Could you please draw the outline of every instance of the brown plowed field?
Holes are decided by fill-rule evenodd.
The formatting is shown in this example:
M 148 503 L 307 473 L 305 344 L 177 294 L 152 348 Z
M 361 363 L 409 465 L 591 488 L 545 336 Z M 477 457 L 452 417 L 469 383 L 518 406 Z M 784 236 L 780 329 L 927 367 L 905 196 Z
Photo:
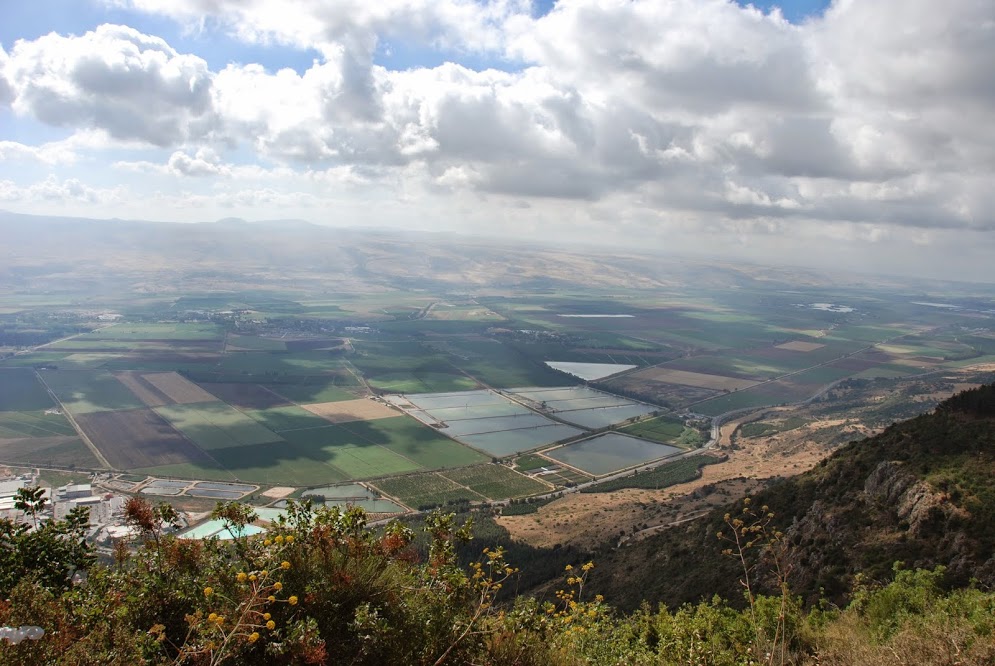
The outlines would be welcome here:
M 746 388 L 757 383 L 756 380 L 743 379 L 660 367 L 656 367 L 637 372 L 630 376 L 641 379 L 649 379 L 661 382 L 685 385 L 715 390 L 736 390 Z
M 178 433 L 163 419 L 150 409 L 129 410 L 80 414 L 75 417 L 79 426 L 100 450 L 111 465 L 118 469 L 126 469 L 183 463 L 210 463 L 210 459 L 202 450 Z
M 333 423 L 339 423 L 352 421 L 373 420 L 401 416 L 399 412 L 373 400 L 365 399 L 352 400 L 302 405 L 303 408 L 316 415 L 320 416 Z
M 215 397 L 206 391 L 175 372 L 143 374 L 142 378 L 171 399 L 174 403 L 185 404 L 215 401 Z
M 201 386 L 219 399 L 236 407 L 248 409 L 263 409 L 291 404 L 286 399 L 263 387 L 256 384 L 228 383 L 202 383 Z
M 146 380 L 138 372 L 122 372 L 115 375 L 117 379 L 136 395 L 146 406 L 155 407 L 173 404 L 173 401 L 166 395 Z

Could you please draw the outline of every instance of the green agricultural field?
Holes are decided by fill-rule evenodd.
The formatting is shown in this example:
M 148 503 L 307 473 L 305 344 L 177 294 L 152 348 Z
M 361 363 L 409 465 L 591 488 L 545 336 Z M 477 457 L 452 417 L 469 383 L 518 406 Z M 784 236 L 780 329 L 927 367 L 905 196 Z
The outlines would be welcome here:
M 229 334 L 225 341 L 226 349 L 237 348 L 240 350 L 263 351 L 286 351 L 287 347 L 285 342 L 277 339 L 254 336 L 248 336 L 233 334 Z
M 692 407 L 693 411 L 710 416 L 715 416 L 731 411 L 749 408 L 795 403 L 808 399 L 818 392 L 820 388 L 833 382 L 853 375 L 852 370 L 823 366 L 800 372 L 787 378 L 730 393 L 696 404 Z
M 329 457 L 327 463 L 343 471 L 352 479 L 362 479 L 385 475 L 397 474 L 424 469 L 422 466 L 383 447 L 372 445 L 346 445 L 323 449 Z
M 64 352 L 38 351 L 28 353 L 16 355 L 0 360 L 0 371 L 9 368 L 27 367 L 29 368 L 47 366 L 51 367 L 60 364 L 58 363 L 70 355 Z
M 319 428 L 329 425 L 328 421 L 296 405 L 285 405 L 256 410 L 241 410 L 247 415 L 259 422 L 274 432 L 279 433 L 289 430 Z
M 946 367 L 957 368 L 962 368 L 985 363 L 995 363 L 995 353 L 965 360 L 949 362 L 945 364 Z
M 913 328 L 897 324 L 896 325 L 878 326 L 869 325 L 861 326 L 842 326 L 835 328 L 832 332 L 832 337 L 840 339 L 871 343 L 879 342 L 914 332 Z
M 619 429 L 620 432 L 664 443 L 670 443 L 679 438 L 684 431 L 685 427 L 681 419 L 665 415 L 648 420 L 639 422 Z
M 45 388 L 38 379 L 34 371 L 28 368 L 1 368 L 0 373 L 0 412 L 7 411 L 26 411 L 43 410 L 54 406 L 53 402 Z
M 342 358 L 327 351 L 289 353 L 285 352 L 235 352 L 224 355 L 221 360 L 219 374 L 239 374 L 255 376 L 259 382 L 258 376 L 272 377 L 287 376 L 314 376 L 328 373 L 343 368 L 345 363 Z
M 400 416 L 370 421 L 358 421 L 343 423 L 338 426 L 367 442 L 380 444 L 385 448 L 427 469 L 437 469 L 462 466 L 487 461 L 486 457 L 478 452 L 441 435 L 436 431 L 407 416 Z
M 89 338 L 85 336 L 52 344 L 49 348 L 59 351 L 71 351 L 75 350 L 109 352 L 127 352 L 131 353 L 172 351 L 173 352 L 208 353 L 220 351 L 220 342 L 212 340 L 207 341 L 193 340 L 130 340 Z
M 96 369 L 100 368 L 109 369 L 117 362 L 119 363 L 123 360 L 120 354 L 113 353 L 91 352 L 79 352 L 66 355 L 60 362 L 56 364 L 60 369 L 71 370 Z M 138 365 L 129 356 L 127 369 L 138 369 Z
M 383 493 L 398 499 L 407 506 L 417 509 L 423 509 L 461 501 L 486 501 L 487 498 L 436 473 L 425 473 L 376 480 L 369 482 Z
M 39 370 L 41 379 L 57 396 L 65 408 L 72 414 L 84 414 L 103 411 L 112 411 L 143 408 L 144 404 L 110 372 L 99 370 Z
M 690 407 L 695 412 L 709 416 L 717 416 L 724 413 L 749 408 L 768 406 L 791 402 L 795 396 L 791 393 L 779 396 L 768 391 L 761 392 L 757 390 L 750 389 L 724 395 Z
M 300 404 L 308 404 L 343 401 L 356 399 L 358 395 L 342 387 L 347 385 L 332 383 L 323 384 L 271 384 L 266 387 L 291 401 Z M 358 387 L 358 383 L 350 386 Z
M 240 448 L 261 444 L 283 442 L 281 437 L 254 420 L 223 402 L 211 403 L 183 404 L 156 407 L 155 411 L 188 438 L 203 449 L 210 451 L 217 449 Z
M 804 385 L 813 388 L 813 392 L 819 387 L 847 377 L 853 374 L 850 370 L 832 367 L 833 366 L 823 366 L 805 370 L 790 377 L 790 380 L 800 385 Z
M 311 486 L 335 483 L 350 479 L 348 474 L 326 463 L 324 454 L 285 443 L 279 445 L 265 444 L 214 450 L 210 453 L 218 464 L 206 463 L 166 465 L 133 470 L 147 474 L 192 479 L 221 480 L 237 480 L 250 483 L 301 486 Z
M 490 341 L 465 340 L 446 344 L 450 362 L 471 376 L 488 385 L 500 388 L 507 388 L 523 386 L 557 386 L 563 384 L 563 375 L 551 369 L 539 360 L 529 358 L 512 346 Z
M 504 465 L 492 464 L 484 464 L 442 472 L 441 475 L 459 484 L 472 489 L 476 492 L 492 500 L 514 498 L 543 493 L 552 491 L 553 487 L 513 471 Z
M 226 481 L 235 481 L 237 476 L 218 465 L 207 463 L 182 463 L 142 468 L 137 468 L 131 471 L 152 476 L 166 478 Z
M 342 471 L 347 479 L 360 479 L 424 469 L 422 465 L 389 449 L 385 444 L 392 443 L 388 434 L 369 431 L 353 432 L 337 424 L 319 428 L 285 431 L 283 435 L 295 449 L 313 460 L 320 461 Z
M 523 471 L 529 471 L 551 466 L 554 464 L 548 460 L 538 455 L 532 454 L 528 454 L 517 457 L 514 462 L 516 469 Z
M 332 425 L 322 419 L 313 416 L 323 427 L 283 430 L 280 434 L 295 446 L 307 449 L 313 457 L 335 465 L 357 478 L 363 478 L 426 468 L 430 469 L 468 465 L 488 460 L 485 456 L 446 437 L 406 415 L 370 421 L 355 421 Z
M 38 479 L 39 486 L 54 488 L 63 486 L 90 482 L 90 475 L 86 472 L 65 472 L 43 469 L 41 469 Z
M 629 488 L 658 489 L 687 482 L 698 478 L 701 474 L 700 469 L 706 465 L 721 462 L 719 458 L 706 455 L 695 455 L 662 465 L 649 471 L 612 480 L 582 489 L 581 493 L 594 493 L 609 492 Z
M 0 439 L 0 461 L 6 464 L 51 465 L 63 467 L 77 467 L 87 469 L 98 469 L 102 466 L 89 449 L 78 437 L 63 437 L 41 438 L 37 437 L 12 441 Z
M 414 370 L 407 373 L 384 373 L 374 377 L 368 378 L 370 384 L 376 388 L 386 391 L 399 393 L 450 392 L 475 389 L 479 387 L 475 381 L 464 376 L 457 374 L 434 372 L 426 372 L 419 370 Z
M 14 412 L 0 412 L 0 439 L 9 439 L 27 437 L 41 438 L 54 437 L 76 436 L 76 431 L 62 414 L 47 414 L 42 411 L 30 412 Z
M 462 374 L 444 355 L 416 341 L 405 340 L 401 341 L 358 341 L 354 343 L 356 354 L 350 357 L 350 361 L 374 387 L 388 391 L 408 393 L 457 391 L 476 388 L 476 383 Z
M 121 323 L 99 329 L 75 339 L 81 340 L 88 339 L 117 340 L 220 340 L 224 335 L 224 329 L 219 325 L 207 323 L 162 323 L 152 324 Z

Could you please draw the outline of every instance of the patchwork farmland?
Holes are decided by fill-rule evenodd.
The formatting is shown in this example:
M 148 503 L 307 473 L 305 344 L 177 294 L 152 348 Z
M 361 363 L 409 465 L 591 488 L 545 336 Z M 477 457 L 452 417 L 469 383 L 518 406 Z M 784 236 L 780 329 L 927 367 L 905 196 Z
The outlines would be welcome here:
M 604 293 L 542 291 L 481 297 L 429 295 L 428 290 L 314 295 L 302 300 L 259 293 L 198 295 L 171 299 L 165 313 L 105 326 L 0 360 L 0 462 L 99 469 L 104 461 L 117 470 L 197 481 L 328 488 L 361 479 L 411 507 L 459 500 L 488 501 L 543 492 L 672 455 L 676 444 L 692 448 L 700 441 L 684 421 L 745 409 L 805 401 L 843 379 L 884 381 L 995 361 L 995 332 L 981 310 L 963 314 L 890 301 L 855 290 L 849 297 L 754 287 L 734 291 L 616 288 Z M 213 321 L 167 321 L 183 309 L 211 315 Z M 531 469 L 489 464 L 494 459 L 526 461 L 530 456 L 541 462 Z M 846 303 L 846 309 L 819 310 L 808 303 Z

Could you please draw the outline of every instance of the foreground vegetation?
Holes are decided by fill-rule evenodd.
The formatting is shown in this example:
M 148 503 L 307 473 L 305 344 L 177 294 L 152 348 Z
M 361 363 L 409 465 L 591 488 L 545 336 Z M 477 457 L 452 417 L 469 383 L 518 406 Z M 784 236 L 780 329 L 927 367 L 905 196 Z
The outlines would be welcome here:
M 416 549 L 414 531 L 396 522 L 379 531 L 367 529 L 364 512 L 291 505 L 287 519 L 262 536 L 222 542 L 181 540 L 162 531 L 176 519 L 170 507 L 135 498 L 127 505 L 127 517 L 139 536 L 137 549 L 118 548 L 113 562 L 94 565 L 82 542 L 86 524 L 77 516 L 32 530 L 4 520 L 1 526 L 0 625 L 43 628 L 41 639 L 0 643 L 0 662 L 24 664 L 561 664 L 987 664 L 995 657 L 995 594 L 973 588 L 943 591 L 944 570 L 904 570 L 897 564 L 894 582 L 876 586 L 860 582 L 843 609 L 821 602 L 806 609 L 785 584 L 772 596 L 761 596 L 754 587 L 763 570 L 783 582 L 783 536 L 773 528 L 773 515 L 744 501 L 714 545 L 739 565 L 745 597 L 728 601 L 717 598 L 671 609 L 646 605 L 632 614 L 615 613 L 602 596 L 590 597 L 585 588 L 596 567 L 592 562 L 566 565 L 564 584 L 549 601 L 525 597 L 499 603 L 502 588 L 511 586 L 519 573 L 501 549 L 484 549 L 478 560 L 461 567 L 457 547 L 471 538 L 472 525 L 457 522 L 452 514 L 433 513 L 426 521 L 427 549 Z M 253 517 L 248 507 L 229 503 L 214 511 L 237 534 Z M 21 503 L 32 516 L 40 498 L 23 493 Z M 73 576 L 85 570 L 85 582 L 73 582 Z

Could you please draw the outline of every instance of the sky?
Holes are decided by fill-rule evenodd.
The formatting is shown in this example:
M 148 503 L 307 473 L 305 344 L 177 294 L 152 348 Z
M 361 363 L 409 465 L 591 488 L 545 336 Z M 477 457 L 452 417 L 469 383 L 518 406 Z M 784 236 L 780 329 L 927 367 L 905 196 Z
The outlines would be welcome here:
M 194 222 L 223 218 L 304 219 L 318 224 L 441 231 L 683 253 L 995 283 L 995 4 L 989 0 L 804 0 L 747 4 L 727 0 L 23 0 L 0 0 L 0 209 L 23 213 Z

